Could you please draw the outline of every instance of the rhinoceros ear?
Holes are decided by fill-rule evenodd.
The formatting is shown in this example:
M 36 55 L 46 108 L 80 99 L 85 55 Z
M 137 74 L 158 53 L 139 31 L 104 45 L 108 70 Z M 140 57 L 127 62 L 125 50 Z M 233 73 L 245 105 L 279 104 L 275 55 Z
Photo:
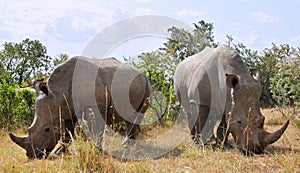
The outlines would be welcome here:
M 253 68 L 251 70 L 250 68 L 251 75 L 255 80 L 260 81 L 260 78 L 262 74 L 261 70 Z
M 225 76 L 226 74 L 226 83 L 228 87 L 236 90 L 239 88 L 239 80 L 238 76 L 234 74 L 230 74 L 226 73 Z
M 47 82 L 40 82 L 38 86 L 40 90 L 41 91 L 48 96 L 49 91 L 48 93 L 48 87 L 46 83 Z
M 36 97 L 38 97 L 42 92 L 39 87 L 40 83 L 44 81 L 44 78 L 40 79 L 39 79 L 34 82 L 33 87 L 35 89 L 36 93 Z

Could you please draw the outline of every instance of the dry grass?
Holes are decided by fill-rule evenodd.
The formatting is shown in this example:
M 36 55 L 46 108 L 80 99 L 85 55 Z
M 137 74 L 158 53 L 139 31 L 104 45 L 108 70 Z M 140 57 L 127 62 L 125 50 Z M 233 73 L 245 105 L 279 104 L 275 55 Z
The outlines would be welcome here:
M 97 172 L 187 172 L 300 172 L 300 128 L 292 123 L 280 140 L 267 148 L 268 154 L 262 155 L 255 155 L 251 157 L 245 156 L 235 149 L 225 151 L 215 150 L 210 147 L 205 148 L 192 146 L 186 141 L 170 152 L 161 158 L 141 161 L 123 161 L 106 154 L 100 152 L 96 147 L 79 135 L 75 141 L 70 147 L 68 153 L 63 153 L 59 155 L 52 154 L 48 160 L 28 160 L 25 154 L 25 151 L 16 145 L 9 139 L 7 131 L 0 131 L 0 172 Z M 273 131 L 279 128 L 284 121 L 280 114 L 274 113 L 267 109 L 262 111 L 266 118 L 266 123 L 265 128 L 269 131 Z M 153 128 L 151 131 L 143 132 L 145 136 L 151 136 L 164 130 L 161 128 Z

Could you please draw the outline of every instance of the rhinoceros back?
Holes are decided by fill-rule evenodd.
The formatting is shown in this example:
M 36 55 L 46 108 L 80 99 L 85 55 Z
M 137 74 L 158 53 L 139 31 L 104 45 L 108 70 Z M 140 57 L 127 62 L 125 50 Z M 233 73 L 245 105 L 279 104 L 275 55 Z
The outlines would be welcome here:
M 175 90 L 177 97 L 180 101 L 186 113 L 191 113 L 192 109 L 191 105 L 196 104 L 199 110 L 200 106 L 209 108 L 209 112 L 208 115 L 198 115 L 207 117 L 206 122 L 202 130 L 203 134 L 203 141 L 206 141 L 213 133 L 214 128 L 218 126 L 224 112 L 226 99 L 226 92 L 225 75 L 220 57 L 218 52 L 214 49 L 207 47 L 204 50 L 186 59 L 179 64 L 176 70 L 174 78 Z
M 202 98 L 201 104 L 206 104 L 206 105 L 210 104 L 210 85 L 207 73 L 206 71 L 209 67 L 205 61 L 205 57 L 210 57 L 211 59 L 216 58 L 213 56 L 214 52 L 213 48 L 206 47 L 204 50 L 182 61 L 178 66 L 175 72 L 174 79 L 175 91 L 179 100 L 180 100 L 184 107 L 185 111 L 189 111 L 189 102 L 192 100 L 200 104 L 200 100 L 198 87 L 202 89 L 200 91 Z
M 146 77 L 136 69 L 119 61 L 115 58 L 93 59 L 78 56 L 69 60 L 57 68 L 55 70 L 49 79 L 49 88 L 57 95 L 65 95 L 71 103 L 70 104 L 74 109 L 74 113 L 80 114 L 85 108 L 92 107 L 98 107 L 99 113 L 103 116 L 107 113 L 113 114 L 124 117 L 123 119 L 129 118 L 143 102 L 145 98 L 149 97 L 151 91 L 151 87 Z M 106 110 L 113 108 L 115 110 Z M 110 117 L 111 119 L 111 115 L 106 115 Z

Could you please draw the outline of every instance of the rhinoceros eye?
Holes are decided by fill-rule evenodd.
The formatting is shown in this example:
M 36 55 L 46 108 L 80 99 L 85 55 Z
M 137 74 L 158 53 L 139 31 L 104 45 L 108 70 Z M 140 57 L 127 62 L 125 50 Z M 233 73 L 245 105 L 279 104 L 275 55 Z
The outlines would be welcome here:
M 49 132 L 50 130 L 50 128 L 49 127 L 45 127 L 44 130 L 45 132 Z

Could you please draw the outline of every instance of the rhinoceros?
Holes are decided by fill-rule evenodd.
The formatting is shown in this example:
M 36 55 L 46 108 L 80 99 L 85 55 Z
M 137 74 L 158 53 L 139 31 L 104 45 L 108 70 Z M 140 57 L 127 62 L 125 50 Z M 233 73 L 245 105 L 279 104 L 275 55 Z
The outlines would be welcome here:
M 137 69 L 121 62 L 114 58 L 94 59 L 78 56 L 68 60 L 56 68 L 50 76 L 47 84 L 44 80 L 35 82 L 36 96 L 34 121 L 28 129 L 28 134 L 22 137 L 18 137 L 12 133 L 9 134 L 12 141 L 26 150 L 26 155 L 30 158 L 46 158 L 56 145 L 62 136 L 65 136 L 62 142 L 69 143 L 71 135 L 74 135 L 74 125 L 80 120 L 82 127 L 88 136 L 95 139 L 93 139 L 101 150 L 101 142 L 105 124 L 110 125 L 121 121 L 125 121 L 127 128 L 127 139 L 135 139 L 135 130 L 142 119 L 145 112 L 149 104 L 149 98 L 152 92 L 150 83 L 144 74 L 140 73 Z
M 207 47 L 202 51 L 194 55 L 187 58 L 178 64 L 177 68 L 174 75 L 174 87 L 175 93 L 182 106 L 187 118 L 191 138 L 194 143 L 202 145 L 206 143 L 213 137 L 216 137 L 216 143 L 223 146 L 232 147 L 227 138 L 229 133 L 231 133 L 238 149 L 246 153 L 264 153 L 266 146 L 277 141 L 285 131 L 289 123 L 289 120 L 278 130 L 272 133 L 265 131 L 263 127 L 265 118 L 260 111 L 260 100 L 261 91 L 260 80 L 261 72 L 257 69 L 251 69 L 249 73 L 244 64 L 240 55 L 228 46 L 224 45 L 220 45 L 216 48 Z

